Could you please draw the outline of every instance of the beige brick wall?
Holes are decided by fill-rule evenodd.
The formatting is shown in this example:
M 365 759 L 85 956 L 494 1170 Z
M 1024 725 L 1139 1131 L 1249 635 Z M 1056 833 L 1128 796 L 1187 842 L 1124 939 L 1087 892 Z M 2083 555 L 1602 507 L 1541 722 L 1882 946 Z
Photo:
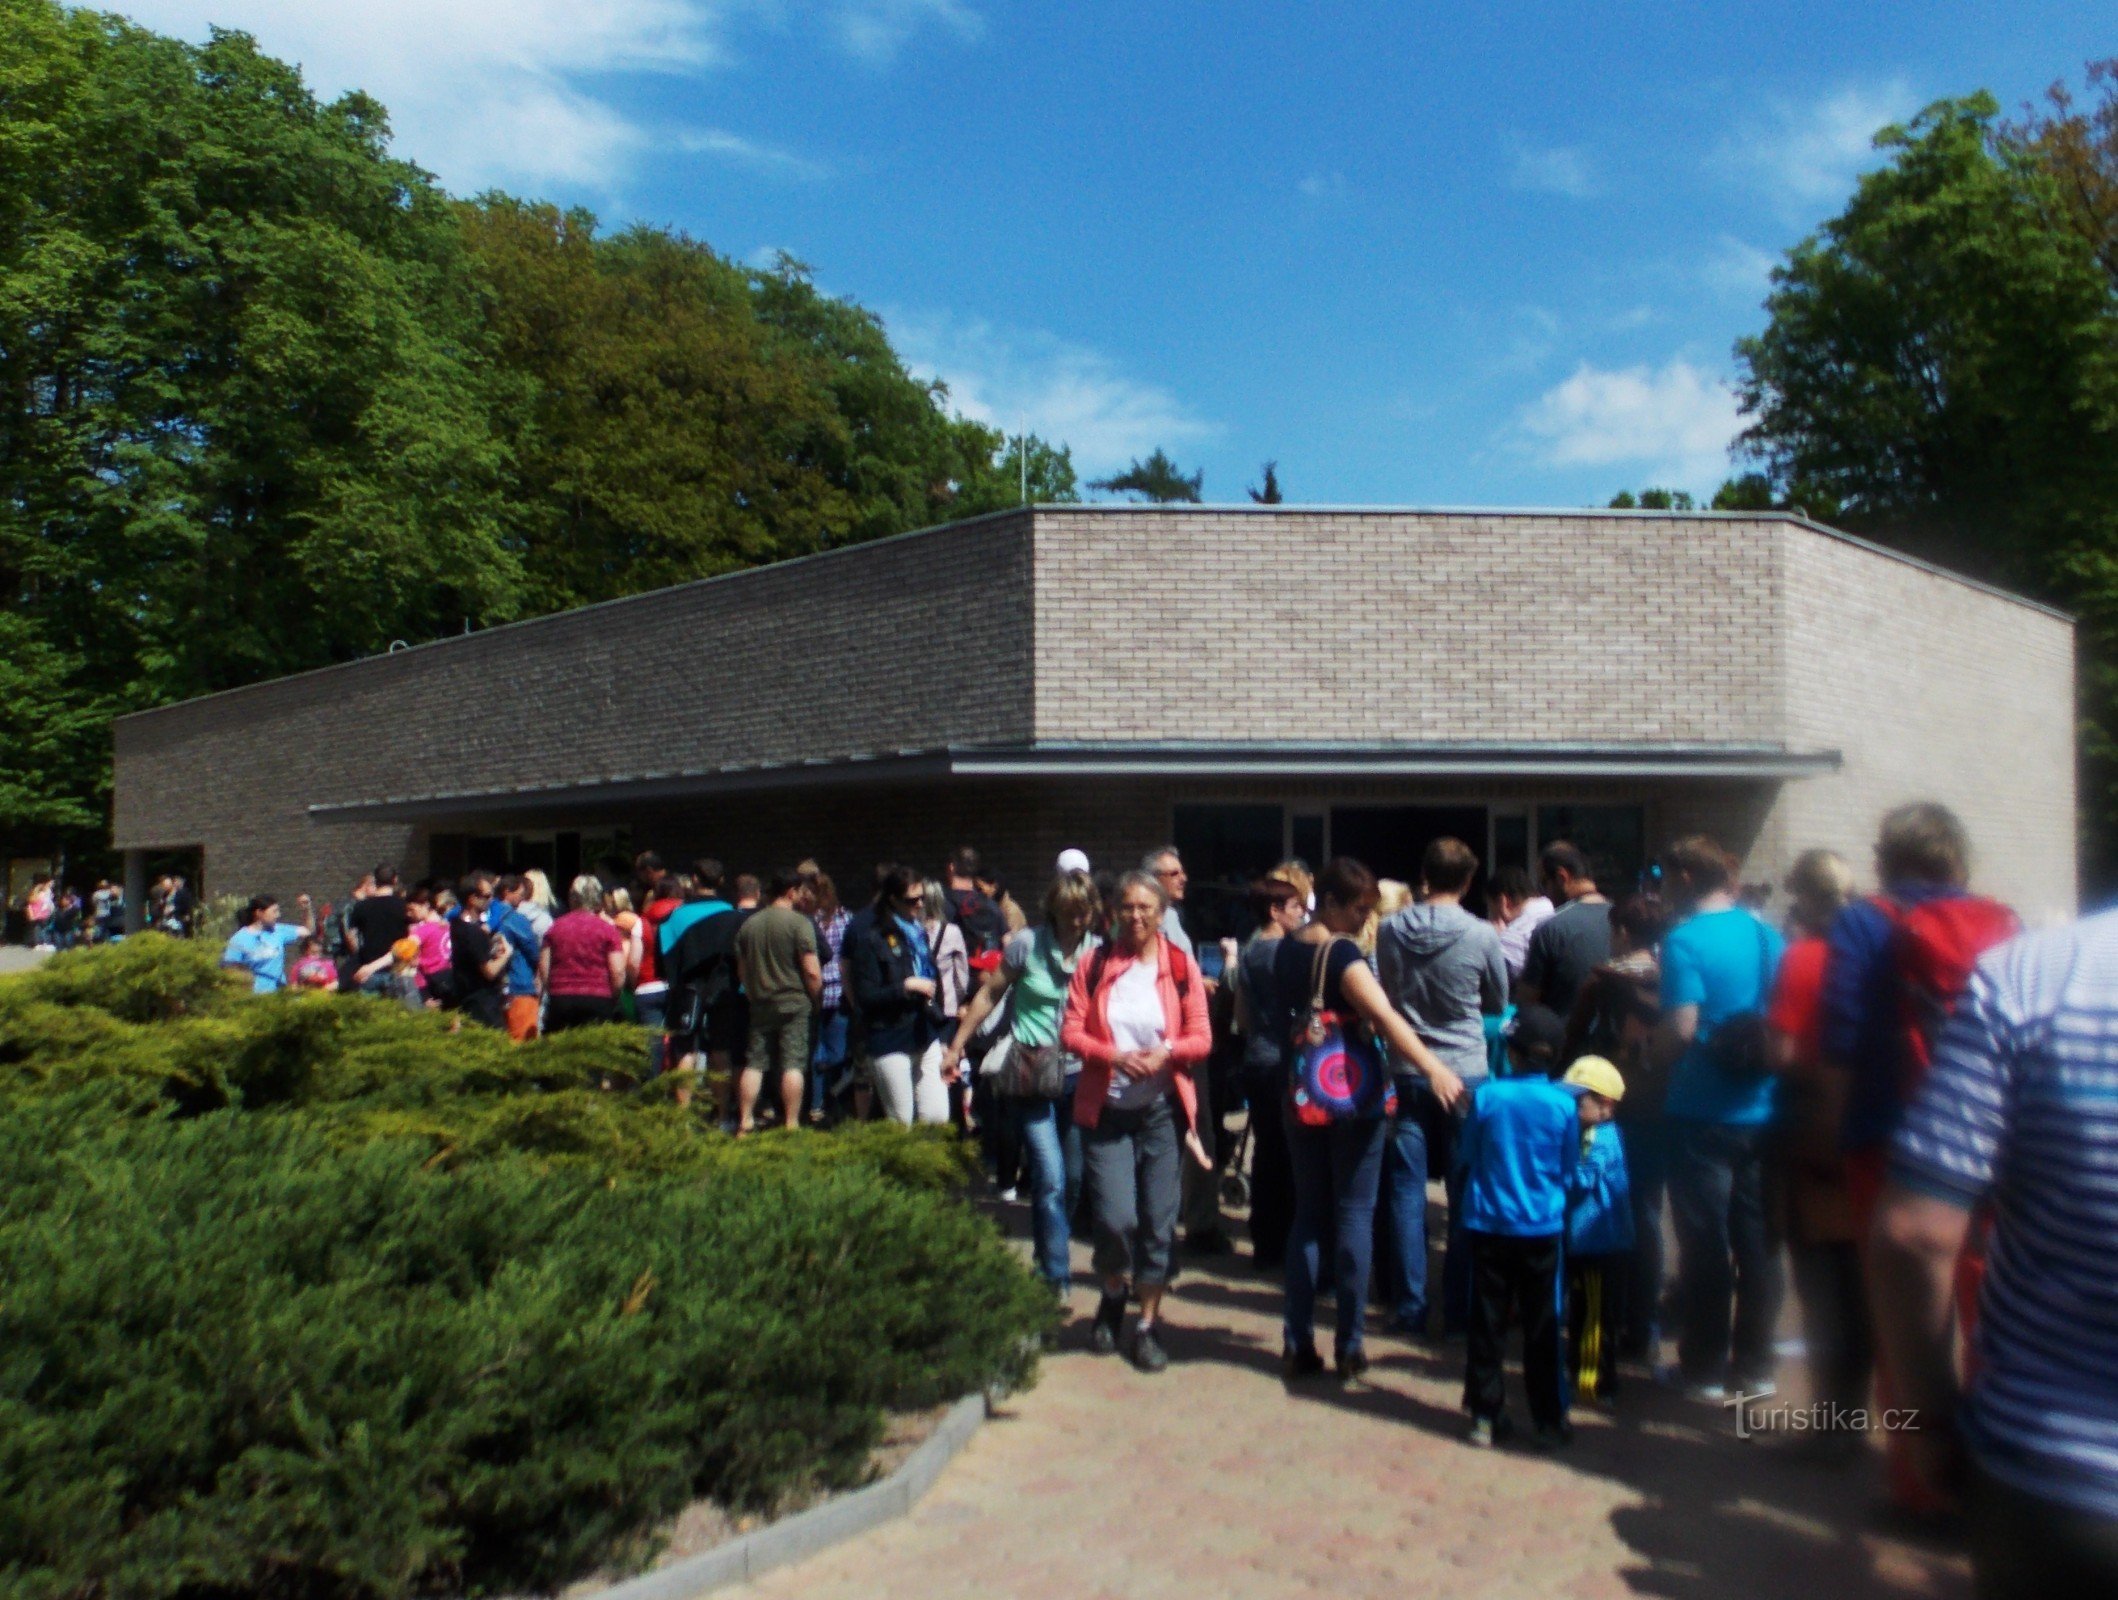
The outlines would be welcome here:
M 1781 862 L 1808 845 L 1835 847 L 1867 878 L 1877 818 L 1889 807 L 1913 799 L 1937 799 L 1959 812 L 1973 840 L 1976 882 L 2036 922 L 2062 918 L 2076 910 L 2074 631 L 2062 618 L 1940 574 L 1797 526 L 1779 528 L 1788 582 L 1782 628 L 1788 676 L 1788 740 L 1798 747 L 1835 747 L 1845 754 L 1842 774 L 1787 786 L 1766 826 L 1767 849 Z
M 1982 880 L 2037 917 L 2074 905 L 2072 628 L 2062 620 L 1810 528 L 1778 519 L 1103 507 L 1016 513 L 697 584 L 173 707 L 117 725 L 116 842 L 122 846 L 204 845 L 211 889 L 340 892 L 354 873 L 383 859 L 425 868 L 423 829 L 413 821 L 309 814 L 321 804 L 923 750 L 1042 741 L 1751 743 L 1844 751 L 1843 773 L 1790 782 L 1182 784 L 1169 779 L 855 784 L 670 805 L 597 801 L 562 812 L 505 804 L 431 825 L 452 832 L 629 826 L 637 839 L 757 868 L 810 852 L 859 877 L 877 856 L 910 856 L 929 868 L 956 842 L 979 843 L 1014 881 L 1035 885 L 1068 843 L 1115 864 L 1164 838 L 1173 799 L 1251 795 L 1322 805 L 1335 796 L 1383 801 L 1629 799 L 1646 804 L 1650 846 L 1699 827 L 1744 853 L 1750 880 L 1777 878 L 1800 847 L 1829 844 L 1863 866 L 1877 814 L 1900 799 L 1933 794 L 1963 811 L 1980 852 Z
M 1381 741 L 1764 741 L 1779 738 L 1784 713 L 1777 608 L 1783 543 L 1766 521 L 1391 512 L 1060 510 L 1037 512 L 1037 730 L 1040 740 L 1142 739 Z

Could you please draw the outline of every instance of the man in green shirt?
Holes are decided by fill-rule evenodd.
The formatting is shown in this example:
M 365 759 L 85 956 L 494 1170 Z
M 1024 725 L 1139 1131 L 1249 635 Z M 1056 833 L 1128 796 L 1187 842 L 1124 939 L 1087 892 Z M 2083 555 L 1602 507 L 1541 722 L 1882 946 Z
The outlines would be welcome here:
M 755 1106 L 767 1072 L 780 1072 L 780 1096 L 787 1127 L 799 1127 L 812 1014 L 821 997 L 822 976 L 808 880 L 795 868 L 776 871 L 770 885 L 770 904 L 747 917 L 736 937 L 737 975 L 750 1009 L 747 1049 L 738 1089 L 738 1137 L 753 1130 Z

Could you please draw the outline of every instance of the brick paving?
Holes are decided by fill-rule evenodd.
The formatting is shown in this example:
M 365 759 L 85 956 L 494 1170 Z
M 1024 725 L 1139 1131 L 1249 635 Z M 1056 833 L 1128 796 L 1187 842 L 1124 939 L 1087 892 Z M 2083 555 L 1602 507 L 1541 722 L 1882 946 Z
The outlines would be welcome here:
M 1277 1373 L 1279 1290 L 1238 1257 L 1202 1271 L 1187 1263 L 1167 1311 L 1170 1371 L 1152 1379 L 1085 1346 L 1093 1290 L 1076 1291 L 1073 1322 L 1034 1390 L 1013 1398 L 954 1461 L 912 1515 L 748 1586 L 756 1596 L 1011 1600 L 1139 1600 L 1151 1596 L 1525 1596 L 1787 1597 L 1798 1600 L 1881 1594 L 1956 1600 L 1970 1592 L 1962 1557 L 1884 1538 L 1867 1527 L 1877 1493 L 1872 1460 L 1825 1468 L 1768 1443 L 1738 1441 L 1727 1415 L 1637 1380 L 1611 1415 L 1580 1407 L 1573 1449 L 1549 1458 L 1518 1447 L 1482 1452 L 1462 1444 L 1460 1347 L 1420 1347 L 1371 1333 L 1369 1380 L 1344 1391 L 1329 1379 L 1288 1387 Z

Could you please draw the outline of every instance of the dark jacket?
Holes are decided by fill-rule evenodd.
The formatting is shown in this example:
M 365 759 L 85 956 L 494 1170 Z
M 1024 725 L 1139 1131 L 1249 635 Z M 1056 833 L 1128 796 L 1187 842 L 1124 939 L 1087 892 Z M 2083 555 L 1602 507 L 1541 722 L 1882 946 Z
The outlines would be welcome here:
M 863 923 L 850 925 L 842 949 L 846 987 L 855 997 L 864 1049 L 870 1057 L 900 1053 L 918 1055 L 934 1037 L 926 998 L 905 992 L 905 981 L 917 975 L 913 951 L 893 916 L 872 916 Z

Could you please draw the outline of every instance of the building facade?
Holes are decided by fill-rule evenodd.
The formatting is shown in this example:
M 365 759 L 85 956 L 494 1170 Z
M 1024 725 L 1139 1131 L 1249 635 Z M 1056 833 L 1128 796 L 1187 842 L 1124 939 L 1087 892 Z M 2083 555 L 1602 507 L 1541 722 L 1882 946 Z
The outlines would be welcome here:
M 1465 836 L 1489 863 L 1528 862 L 1543 841 L 1573 837 L 1623 889 L 1669 837 L 1703 829 L 1743 856 L 1747 882 L 1776 881 L 1801 848 L 1830 845 L 1864 869 L 1877 815 L 1906 798 L 1942 799 L 1970 825 L 1981 884 L 2038 920 L 2071 913 L 2076 897 L 2074 628 L 2062 615 L 1787 515 L 1094 506 L 1026 508 L 465 636 L 130 716 L 116 724 L 115 837 L 135 875 L 155 851 L 200 850 L 208 890 L 339 896 L 359 873 L 387 860 L 411 875 L 536 864 L 557 875 L 650 845 L 672 858 L 703 851 L 752 870 L 815 854 L 857 895 L 877 859 L 936 864 L 957 843 L 975 842 L 1017 888 L 1039 884 L 1061 847 L 1116 865 L 1173 839 L 1202 883 L 1232 883 L 1283 855 L 1359 854 L 1385 875 L 1409 876 L 1429 837 Z

